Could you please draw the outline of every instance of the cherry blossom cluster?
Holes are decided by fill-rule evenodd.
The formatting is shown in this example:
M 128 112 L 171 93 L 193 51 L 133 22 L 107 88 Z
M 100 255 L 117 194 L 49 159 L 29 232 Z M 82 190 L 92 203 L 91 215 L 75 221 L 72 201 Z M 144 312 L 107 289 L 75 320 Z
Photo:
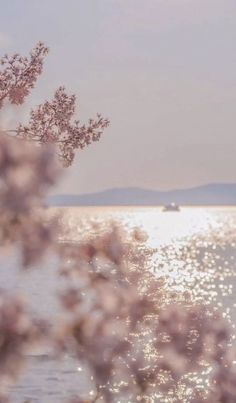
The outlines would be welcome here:
M 53 99 L 38 106 L 35 110 L 31 110 L 30 114 L 29 123 L 25 125 L 20 124 L 16 129 L 10 127 L 8 132 L 20 138 L 26 139 L 39 144 L 54 143 L 57 147 L 58 154 L 59 158 L 65 167 L 71 165 L 74 159 L 76 150 L 84 148 L 94 142 L 99 140 L 105 128 L 109 125 L 109 121 L 98 114 L 95 119 L 90 119 L 87 125 L 79 123 L 81 122 L 74 118 L 75 113 L 76 95 L 68 95 L 64 87 L 59 87 L 55 92 Z M 5 100 L 9 100 L 10 103 L 18 105 L 23 103 L 26 97 L 34 87 L 38 77 L 42 72 L 44 59 L 48 52 L 48 48 L 43 43 L 39 42 L 31 52 L 29 58 L 23 57 L 18 54 L 11 56 L 5 55 L 0 61 L 3 68 L 0 72 L 0 109 L 3 105 Z
M 45 215 L 42 209 L 43 201 L 49 188 L 55 184 L 60 174 L 60 169 L 52 146 L 37 147 L 22 140 L 18 140 L 10 137 L 3 133 L 0 133 L 0 237 L 1 243 L 16 243 L 20 244 L 22 251 L 22 262 L 25 267 L 36 262 L 39 257 L 50 247 L 54 238 L 53 226 L 45 221 Z
M 109 121 L 98 114 L 96 119 L 90 119 L 88 125 L 81 125 L 79 120 L 71 121 L 75 113 L 76 95 L 67 95 L 64 87 L 60 87 L 55 93 L 52 101 L 47 101 L 36 109 L 31 111 L 28 125 L 20 125 L 16 130 L 16 135 L 21 138 L 37 142 L 38 144 L 52 143 L 57 145 L 58 155 L 64 166 L 68 166 L 72 164 L 77 149 L 82 149 L 94 142 L 99 140 L 104 130 L 108 126 Z
M 1 180 L 0 185 L 0 206 L 6 211 L 16 212 L 15 213 L 28 211 L 31 208 L 41 205 L 42 200 L 49 188 L 55 184 L 59 176 L 60 172 L 53 147 L 48 146 L 42 147 L 37 147 L 24 141 L 11 138 L 0 132 L 0 176 Z
M 138 351 L 138 342 L 142 345 L 137 335 L 145 325 L 148 314 L 155 312 L 154 302 L 138 289 L 140 275 L 134 268 L 132 271 L 130 264 L 132 259 L 128 262 L 126 258 L 129 254 L 127 244 L 123 242 L 121 232 L 114 226 L 110 231 L 101 236 L 77 245 L 65 244 L 61 249 L 61 274 L 66 277 L 68 284 L 63 293 L 59 295 L 63 307 L 73 315 L 56 334 L 56 346 L 60 352 L 68 352 L 78 357 L 79 365 L 88 368 L 93 377 L 93 386 L 96 399 L 102 398 L 105 402 L 117 401 L 122 397 L 134 399 L 145 389 L 144 384 L 148 385 L 139 369 L 139 365 L 145 363 L 142 351 Z
M 11 385 L 12 381 L 17 379 L 22 366 L 26 359 L 26 353 L 29 353 L 35 343 L 38 343 L 41 338 L 47 334 L 47 323 L 41 320 L 31 318 L 25 307 L 24 301 L 19 297 L 15 295 L 13 296 L 8 295 L 1 292 L 0 297 L 0 334 L 1 338 L 0 349 L 0 401 L 3 402 L 7 401 L 7 393 L 9 385 Z
M 3 69 L 0 73 L 0 108 L 3 104 L 4 100 L 8 99 L 10 103 L 18 105 L 23 103 L 30 90 L 34 88 L 35 83 L 38 77 L 42 72 L 44 59 L 48 52 L 48 48 L 40 41 L 31 52 L 29 58 L 16 54 L 12 56 L 5 55 L 0 61 L 0 63 L 3 67 Z

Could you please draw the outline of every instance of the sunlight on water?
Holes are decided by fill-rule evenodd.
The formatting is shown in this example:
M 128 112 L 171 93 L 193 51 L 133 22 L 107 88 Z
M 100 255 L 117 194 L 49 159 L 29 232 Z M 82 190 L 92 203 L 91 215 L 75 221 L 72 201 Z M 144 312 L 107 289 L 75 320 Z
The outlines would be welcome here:
M 140 228 L 147 233 L 147 240 L 143 247 L 154 252 L 152 256 L 149 269 L 159 278 L 164 278 L 168 288 L 176 292 L 181 293 L 197 301 L 204 300 L 205 304 L 212 303 L 222 306 L 222 299 L 230 300 L 232 306 L 224 312 L 229 318 L 229 310 L 236 319 L 235 310 L 232 301 L 233 285 L 230 281 L 231 277 L 235 282 L 235 250 L 236 238 L 235 234 L 236 222 L 236 208 L 184 208 L 179 212 L 163 212 L 161 208 L 155 207 L 90 207 L 82 208 L 56 209 L 62 214 L 63 227 L 67 229 L 62 238 L 77 241 L 84 237 L 84 233 L 88 237 L 93 231 L 91 224 L 96 224 L 105 230 L 111 221 L 120 224 L 129 232 L 134 228 Z
M 89 235 L 93 231 L 91 223 L 96 224 L 105 229 L 110 221 L 120 224 L 129 232 L 134 228 L 140 228 L 147 233 L 146 249 L 157 250 L 153 254 L 150 269 L 159 277 L 164 277 L 170 287 L 177 291 L 182 292 L 191 290 L 192 297 L 202 297 L 207 283 L 215 270 L 221 268 L 219 264 L 221 260 L 217 253 L 218 248 L 224 249 L 224 245 L 229 244 L 234 237 L 232 230 L 235 224 L 236 209 L 230 208 L 184 208 L 179 212 L 163 212 L 161 208 L 133 207 L 114 207 L 92 208 L 70 208 L 63 212 L 63 226 L 67 229 L 65 237 L 76 242 L 85 234 Z M 211 289 L 210 296 L 214 299 L 214 284 L 209 284 L 207 293 Z M 227 267 L 221 275 L 225 278 Z M 223 265 L 227 266 L 227 260 Z
M 236 223 L 236 208 L 182 208 L 180 212 L 162 212 L 161 208 L 151 207 L 92 207 L 88 208 L 60 208 L 50 210 L 50 215 L 60 214 L 61 220 L 64 230 L 60 237 L 61 241 L 70 241 L 77 242 L 96 233 L 107 229 L 111 221 L 122 225 L 129 234 L 136 228 L 140 228 L 147 233 L 147 241 L 136 245 L 147 254 L 147 262 L 148 266 L 144 268 L 154 274 L 162 283 L 165 290 L 165 304 L 181 301 L 199 303 L 219 308 L 232 327 L 232 335 L 236 321 L 236 264 L 236 237 L 235 233 Z M 16 390 L 17 396 L 24 396 L 23 392 L 32 396 L 34 389 L 43 388 L 45 392 L 42 400 L 46 403 L 56 403 L 63 400 L 64 393 L 82 391 L 84 387 L 83 372 L 78 372 L 78 363 L 71 361 L 67 356 L 60 367 L 49 359 L 40 367 L 39 363 L 32 361 L 32 370 L 30 374 L 30 388 L 28 376 Z M 51 272 L 41 271 L 30 275 L 17 285 L 22 290 L 30 290 L 36 309 L 43 309 L 51 315 L 57 314 L 57 308 L 52 297 L 55 291 L 55 280 Z M 189 374 L 187 383 L 179 383 L 174 390 L 169 392 L 167 398 L 157 394 L 153 402 L 172 403 L 179 401 L 188 403 L 190 394 L 193 389 L 204 390 L 208 382 L 208 378 L 211 368 L 204 367 L 200 374 Z M 51 389 L 55 391 L 56 397 L 48 394 Z M 7 284 L 10 284 L 9 272 L 6 273 Z M 62 381 L 65 386 L 63 393 L 61 389 Z
M 176 241 L 175 240 L 206 231 L 212 228 L 216 228 L 220 225 L 217 220 L 209 209 L 197 208 L 186 208 L 179 212 L 162 212 L 162 208 L 152 207 L 103 207 L 95 208 L 92 207 L 88 208 L 74 208 L 66 209 L 63 219 L 63 223 L 65 227 L 70 228 L 73 239 L 80 238 L 82 233 L 78 227 L 78 221 L 80 216 L 80 222 L 82 226 L 89 220 L 102 224 L 106 224 L 110 220 L 120 223 L 128 229 L 136 227 L 144 229 L 147 233 L 149 238 L 148 242 L 148 246 L 153 247 Z
M 73 208 L 67 211 L 64 217 L 64 225 L 69 227 L 67 235 L 77 241 L 86 227 L 89 234 L 88 220 L 105 228 L 110 220 L 121 224 L 129 233 L 134 228 L 140 228 L 146 232 L 148 236 L 143 248 L 148 251 L 153 250 L 148 269 L 158 278 L 162 280 L 166 291 L 166 299 L 165 304 L 181 301 L 198 303 L 215 306 L 221 310 L 223 315 L 231 325 L 233 331 L 236 321 L 236 300 L 232 297 L 236 284 L 235 278 L 236 240 L 235 234 L 236 222 L 236 208 L 184 208 L 179 212 L 163 212 L 161 208 L 131 207 L 111 208 L 93 208 L 77 210 Z M 183 403 L 187 403 L 193 389 L 204 390 L 208 384 L 208 378 L 212 368 L 203 368 L 201 373 L 193 373 L 188 375 L 187 379 L 188 389 L 185 383 L 180 383 L 164 397 L 159 394 L 154 398 L 161 402 L 176 402 L 178 397 Z M 80 229 L 76 227 L 76 218 L 77 213 L 82 217 Z

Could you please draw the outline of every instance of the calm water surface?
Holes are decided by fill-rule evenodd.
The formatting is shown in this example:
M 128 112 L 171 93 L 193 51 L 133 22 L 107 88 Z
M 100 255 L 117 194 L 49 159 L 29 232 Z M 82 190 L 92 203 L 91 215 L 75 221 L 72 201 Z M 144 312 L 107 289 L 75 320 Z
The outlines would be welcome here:
M 147 232 L 148 237 L 143 248 L 155 250 L 150 262 L 150 269 L 156 276 L 164 279 L 168 291 L 173 291 L 173 295 L 187 295 L 191 300 L 218 306 L 222 311 L 227 320 L 231 322 L 233 334 L 236 321 L 236 231 L 236 208 L 184 208 L 179 212 L 169 212 L 163 213 L 160 208 L 152 207 L 102 207 L 92 208 L 71 208 L 51 209 L 50 214 L 60 213 L 64 231 L 61 240 L 79 241 L 83 237 L 91 234 L 91 221 L 106 228 L 111 220 L 120 223 L 129 231 L 137 226 Z M 26 398 L 33 402 L 52 403 L 64 402 L 66 397 L 86 391 L 86 384 L 85 377 L 71 357 L 64 357 L 59 363 L 46 351 L 31 355 L 28 369 L 12 392 L 15 401 L 19 402 Z M 11 255 L 2 258 L 1 287 L 20 291 L 30 300 L 34 311 L 55 319 L 60 312 L 55 296 L 60 285 L 55 274 L 57 263 L 54 258 L 48 259 L 44 268 L 37 268 L 28 273 L 21 274 L 13 268 L 19 258 Z M 172 399 L 159 401 L 175 401 Z M 183 402 L 188 400 L 183 398 Z

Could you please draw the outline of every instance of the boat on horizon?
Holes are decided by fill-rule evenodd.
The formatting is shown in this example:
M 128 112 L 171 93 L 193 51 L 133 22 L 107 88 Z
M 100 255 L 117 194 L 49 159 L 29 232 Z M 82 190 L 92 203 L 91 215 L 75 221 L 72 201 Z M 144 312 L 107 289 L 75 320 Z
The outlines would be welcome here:
M 162 211 L 165 212 L 179 212 L 180 210 L 179 204 L 178 206 L 177 204 L 173 202 L 164 206 Z

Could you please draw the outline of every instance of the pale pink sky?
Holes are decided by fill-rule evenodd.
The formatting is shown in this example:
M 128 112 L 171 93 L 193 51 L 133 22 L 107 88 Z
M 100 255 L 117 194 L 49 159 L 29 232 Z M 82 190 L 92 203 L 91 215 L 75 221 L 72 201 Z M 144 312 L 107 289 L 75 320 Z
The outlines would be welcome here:
M 78 193 L 91 192 L 113 187 L 137 186 L 158 189 L 186 187 L 211 182 L 236 182 L 235 156 L 236 148 L 236 125 L 235 120 L 236 98 L 236 0 L 35 0 L 12 0 L 8 2 L 0 0 L 1 9 L 0 22 L 0 53 L 19 51 L 25 53 L 40 39 L 50 45 L 51 51 L 46 63 L 44 73 L 28 103 L 17 115 L 26 116 L 29 108 L 52 94 L 61 83 L 79 96 L 79 117 L 84 120 L 98 111 L 110 118 L 111 124 L 101 141 L 79 154 L 73 167 L 69 169 L 58 191 Z

